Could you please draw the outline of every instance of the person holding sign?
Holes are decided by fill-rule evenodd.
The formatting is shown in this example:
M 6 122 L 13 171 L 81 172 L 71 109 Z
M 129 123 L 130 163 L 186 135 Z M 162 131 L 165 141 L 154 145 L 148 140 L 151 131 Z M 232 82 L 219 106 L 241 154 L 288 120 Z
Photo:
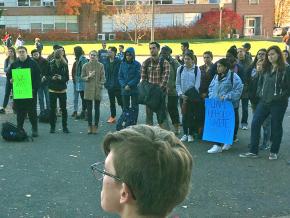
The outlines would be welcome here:
M 57 118 L 56 115 L 57 99 L 59 99 L 61 112 L 62 112 L 62 122 L 63 132 L 65 133 L 69 133 L 69 131 L 67 127 L 67 111 L 66 106 L 67 96 L 66 92 L 67 88 L 67 83 L 69 79 L 69 72 L 67 63 L 65 62 L 61 56 L 61 50 L 56 50 L 54 54 L 54 58 L 52 62 L 50 64 L 50 70 L 48 74 L 48 79 L 49 83 L 48 83 L 50 103 L 51 108 L 50 113 L 50 127 L 51 125 L 50 133 L 55 133 L 55 127 Z
M 40 83 L 40 70 L 36 62 L 34 61 L 28 56 L 26 47 L 20 46 L 17 49 L 18 59 L 13 63 L 8 71 L 7 75 L 7 79 L 13 84 L 13 97 L 15 105 L 16 112 L 17 118 L 17 126 L 19 129 L 23 129 L 24 121 L 28 113 L 29 119 L 32 125 L 32 137 L 38 137 L 37 112 L 36 108 L 37 100 L 37 91 L 39 87 Z
M 235 115 L 235 124 L 234 137 L 235 139 L 238 130 L 239 124 L 238 113 L 239 101 L 243 90 L 243 86 L 242 82 L 240 78 L 237 74 L 230 70 L 230 64 L 227 59 L 223 58 L 217 62 L 217 75 L 213 79 L 209 87 L 209 98 L 217 98 L 221 100 L 225 100 L 229 101 L 233 104 Z M 222 145 L 221 143 L 215 143 L 212 148 L 207 151 L 209 154 L 215 153 L 219 153 L 224 150 L 228 150 L 232 147 L 230 144 L 226 144 Z
M 194 64 L 194 57 L 193 52 L 187 50 L 184 54 L 184 65 L 179 67 L 178 67 L 176 75 L 176 90 L 181 102 L 182 106 L 182 120 L 183 130 L 184 134 L 181 139 L 182 142 L 188 141 L 189 143 L 194 141 L 193 135 L 195 126 L 198 126 L 196 122 L 196 118 L 200 115 L 200 108 L 201 110 L 200 101 L 198 103 L 197 99 L 191 98 L 190 96 L 195 93 L 198 97 L 200 99 L 198 91 L 200 86 L 201 73 L 199 68 Z M 197 132 L 197 127 L 196 130 Z

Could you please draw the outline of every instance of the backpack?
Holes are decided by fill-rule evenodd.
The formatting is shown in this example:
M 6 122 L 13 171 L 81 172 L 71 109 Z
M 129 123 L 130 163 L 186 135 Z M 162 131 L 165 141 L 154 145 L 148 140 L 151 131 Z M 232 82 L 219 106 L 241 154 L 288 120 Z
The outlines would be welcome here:
M 128 109 L 124 109 L 123 113 L 122 113 L 117 122 L 116 126 L 116 130 L 118 131 L 123 129 L 129 126 L 135 125 L 137 124 L 138 114 L 138 110 L 134 108 L 130 108 Z
M 50 119 L 50 111 L 47 109 L 46 109 L 40 113 L 38 117 L 39 121 L 39 122 L 44 123 L 49 123 Z
M 13 124 L 9 122 L 6 122 L 2 124 L 2 129 L 1 134 L 3 139 L 7 141 L 12 141 L 16 142 L 29 141 L 30 138 L 33 142 L 33 139 L 32 138 L 28 136 L 24 129 L 20 129 L 16 126 Z

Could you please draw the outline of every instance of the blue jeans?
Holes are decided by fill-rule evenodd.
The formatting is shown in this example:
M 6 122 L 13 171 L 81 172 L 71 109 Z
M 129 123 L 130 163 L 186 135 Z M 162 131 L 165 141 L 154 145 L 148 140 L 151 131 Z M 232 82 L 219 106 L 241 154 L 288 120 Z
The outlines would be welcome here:
M 39 100 L 40 110 L 42 113 L 45 109 L 44 100 L 45 97 L 46 106 L 46 109 L 50 109 L 50 104 L 49 95 L 48 86 L 46 85 L 41 85 L 38 90 L 38 96 Z
M 269 115 L 265 120 L 262 125 L 263 129 L 263 141 L 262 146 L 266 146 L 265 147 L 269 146 L 271 138 L 271 116 L 269 113 Z M 256 104 L 252 104 L 253 115 L 255 113 L 257 105 Z
M 262 102 L 259 103 L 254 114 L 254 115 L 251 126 L 251 145 L 250 152 L 256 154 L 258 154 L 259 148 L 259 144 L 261 127 L 264 122 L 269 115 L 271 115 L 271 130 L 276 130 L 271 133 L 272 144 L 270 152 L 272 153 L 276 153 L 276 155 L 279 151 L 283 133 L 283 129 L 282 125 L 284 116 L 287 108 L 288 106 L 288 102 L 287 100 L 285 101 L 281 101 L 270 104 L 266 104 Z
M 242 107 L 242 113 L 241 124 L 248 124 L 248 109 L 249 99 L 247 98 L 243 98 L 241 99 Z

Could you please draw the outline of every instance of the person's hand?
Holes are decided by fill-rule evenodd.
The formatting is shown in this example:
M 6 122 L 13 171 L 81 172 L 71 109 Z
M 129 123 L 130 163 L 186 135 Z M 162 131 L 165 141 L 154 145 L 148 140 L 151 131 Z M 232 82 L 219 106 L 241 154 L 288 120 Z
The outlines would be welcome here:
M 206 93 L 202 93 L 201 96 L 204 100 L 207 96 L 207 94 Z
M 13 84 L 13 79 L 10 79 L 10 83 Z
M 57 75 L 55 75 L 51 78 L 54 80 L 57 80 L 58 76 L 57 78 Z
M 225 100 L 225 98 L 226 97 L 222 96 L 221 95 L 220 100 L 224 101 L 222 100 Z
M 59 79 L 57 80 L 59 80 L 63 79 L 62 78 L 61 74 L 60 76 L 59 74 L 57 78 Z
M 184 95 L 182 95 L 182 98 L 185 102 L 188 98 L 188 96 Z
M 95 74 L 95 71 L 89 71 L 89 78 L 93 78 Z
M 41 82 L 47 81 L 46 80 L 46 78 L 44 77 L 42 77 Z
M 126 85 L 124 89 L 127 91 L 130 91 L 130 89 L 129 85 Z

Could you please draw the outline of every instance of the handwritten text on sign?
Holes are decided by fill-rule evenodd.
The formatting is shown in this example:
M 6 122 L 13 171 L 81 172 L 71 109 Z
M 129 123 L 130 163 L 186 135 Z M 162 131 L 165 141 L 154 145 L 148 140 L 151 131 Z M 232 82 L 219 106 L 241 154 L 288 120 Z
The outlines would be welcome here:
M 31 69 L 29 68 L 17 68 L 19 69 L 14 69 L 12 70 L 13 88 L 13 98 L 16 99 L 31 99 L 32 97 L 32 86 L 31 73 Z
M 228 144 L 232 144 L 233 142 L 234 129 L 235 121 L 235 116 L 233 106 L 231 102 L 227 101 L 222 101 L 218 99 L 206 99 L 205 102 L 206 111 L 205 120 L 204 131 L 203 136 L 203 140 Z

